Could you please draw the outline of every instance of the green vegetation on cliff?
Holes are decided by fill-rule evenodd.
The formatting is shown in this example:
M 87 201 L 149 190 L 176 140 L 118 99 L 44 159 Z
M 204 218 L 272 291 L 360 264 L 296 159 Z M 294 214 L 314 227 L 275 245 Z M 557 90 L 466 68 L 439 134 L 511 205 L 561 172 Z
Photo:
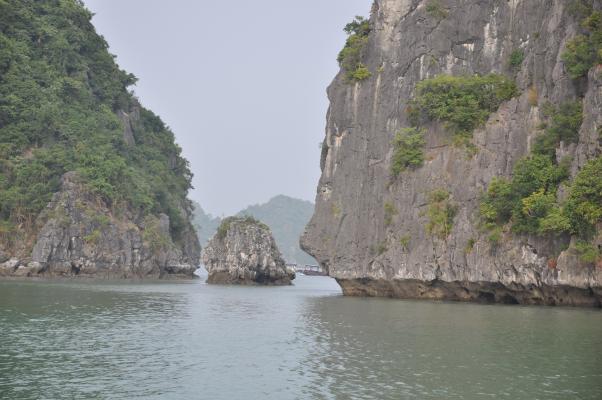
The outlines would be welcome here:
M 568 42 L 562 58 L 566 65 L 567 70 L 571 78 L 576 79 L 585 76 L 594 65 L 602 63 L 602 11 L 597 11 L 593 12 L 591 5 L 583 2 L 574 2 L 572 6 L 575 14 L 580 17 L 584 18 L 581 23 L 582 33 L 576 36 Z
M 513 232 L 540 235 L 575 235 L 578 239 L 572 247 L 584 263 L 594 263 L 602 258 L 600 250 L 590 242 L 596 236 L 596 225 L 602 222 L 602 156 L 589 160 L 571 181 L 569 170 L 572 161 L 568 156 L 558 161 L 557 150 L 561 143 L 569 144 L 579 142 L 579 133 L 583 120 L 583 107 L 581 98 L 554 106 L 548 103 L 543 106 L 542 113 L 545 121 L 542 125 L 544 132 L 536 138 L 530 155 L 518 161 L 514 167 L 512 179 L 493 178 L 481 201 L 480 212 L 485 228 L 489 229 L 492 237 L 500 238 L 503 229 L 509 227 Z M 569 76 L 574 79 L 584 77 L 593 66 L 602 62 L 602 12 L 593 10 L 593 2 L 588 0 L 573 0 L 568 5 L 568 11 L 581 21 L 582 32 L 567 43 L 566 48 L 562 56 Z M 538 104 L 530 99 L 532 105 Z
M 602 258 L 602 252 L 597 246 L 582 240 L 575 242 L 574 249 L 582 262 L 589 264 L 593 264 L 599 262 Z
M 509 62 L 508 62 L 511 69 L 515 71 L 519 69 L 523 62 L 525 57 L 524 51 L 520 49 L 516 49 L 511 52 L 509 59 Z
M 59 188 L 61 176 L 68 171 L 77 171 L 88 187 L 114 209 L 127 209 L 139 215 L 165 213 L 170 216 L 172 232 L 176 238 L 185 225 L 190 206 L 186 198 L 192 175 L 174 140 L 174 135 L 156 115 L 140 106 L 127 88 L 136 82 L 135 77 L 119 69 L 104 39 L 96 33 L 91 21 L 92 14 L 78 0 L 38 1 L 0 0 L 0 222 L 3 232 L 22 233 L 31 227 L 35 218 Z M 137 116 L 131 119 L 134 144 L 125 142 L 121 112 Z
M 385 202 L 384 207 L 384 221 L 386 226 L 392 225 L 394 216 L 398 214 L 398 211 L 393 204 L 389 202 Z
M 216 237 L 220 240 L 225 239 L 231 227 L 232 223 L 237 223 L 241 225 L 246 226 L 254 225 L 266 230 L 270 231 L 270 228 L 265 224 L 260 221 L 249 215 L 243 216 L 234 216 L 228 217 L 222 220 L 217 230 Z
M 567 182 L 568 194 L 567 200 L 559 203 L 557 195 L 560 185 L 568 180 L 570 159 L 566 158 L 556 165 L 555 149 L 561 140 L 572 142 L 576 141 L 582 118 L 581 104 L 576 101 L 562 104 L 552 115 L 550 125 L 535 143 L 533 154 L 519 161 L 514 168 L 512 179 L 508 180 L 497 178 L 493 179 L 481 202 L 480 211 L 486 226 L 491 229 L 498 229 L 509 222 L 513 231 L 519 233 L 528 233 L 541 235 L 550 234 L 569 233 L 588 240 L 595 231 L 595 226 L 602 221 L 602 157 L 593 158 L 585 164 L 571 182 Z
M 400 130 L 396 135 L 393 142 L 394 150 L 391 165 L 391 172 L 394 177 L 407 168 L 418 168 L 424 163 L 424 131 L 418 127 L 427 121 L 438 121 L 444 123 L 447 129 L 452 130 L 454 137 L 453 142 L 467 147 L 471 156 L 477 150 L 470 142 L 473 130 L 485 123 L 490 114 L 498 109 L 502 102 L 510 99 L 518 94 L 518 88 L 514 82 L 501 75 L 496 74 L 467 76 L 454 76 L 442 74 L 435 77 L 421 81 L 416 86 L 414 98 L 410 101 L 407 107 L 408 117 L 413 127 Z
M 393 142 L 394 150 L 392 158 L 391 169 L 392 174 L 396 177 L 403 171 L 408 168 L 416 168 L 421 166 L 424 161 L 424 148 L 425 144 L 424 135 L 424 130 L 419 128 L 403 128 L 396 134 Z
M 545 133 L 536 138 L 533 148 L 533 153 L 547 156 L 555 160 L 556 149 L 562 141 L 566 143 L 577 143 L 579 130 L 582 123 L 583 115 L 582 105 L 581 101 L 570 101 L 561 104 L 557 108 L 548 104 L 544 108 L 544 116 L 548 118 L 549 122 L 545 124 Z
M 427 233 L 434 237 L 445 239 L 449 236 L 453 227 L 453 222 L 457 212 L 457 207 L 451 199 L 449 192 L 443 189 L 437 189 L 428 194 L 428 206 L 426 211 L 426 215 L 428 219 L 426 226 Z
M 474 129 L 485 123 L 490 114 L 498 109 L 502 102 L 510 99 L 518 94 L 518 89 L 514 82 L 501 75 L 496 74 L 467 76 L 452 76 L 443 74 L 417 83 L 415 96 L 408 106 L 408 111 L 411 122 L 418 126 L 424 119 L 443 122 L 455 135 L 470 136 Z
M 487 75 L 457 76 L 442 74 L 432 78 L 423 80 L 416 85 L 414 96 L 409 102 L 406 109 L 409 121 L 415 127 L 397 135 L 394 142 L 395 149 L 391 169 L 392 174 L 396 176 L 404 169 L 408 167 L 416 168 L 422 165 L 423 159 L 423 139 L 417 127 L 428 121 L 438 121 L 443 123 L 446 128 L 453 132 L 453 144 L 466 147 L 470 158 L 476 153 L 476 146 L 471 142 L 473 130 L 484 124 L 491 113 L 496 111 L 502 103 L 518 95 L 518 88 L 513 81 L 501 75 L 492 73 Z
M 587 162 L 575 177 L 572 183 L 570 193 L 565 206 L 566 215 L 570 218 L 571 224 L 574 231 L 588 237 L 594 230 L 596 224 L 602 222 L 602 155 Z
M 556 194 L 559 184 L 568 178 L 568 169 L 566 165 L 555 165 L 549 157 L 536 154 L 521 160 L 515 165 L 512 180 L 497 178 L 492 180 L 480 206 L 481 215 L 490 228 L 512 222 L 512 230 L 518 233 L 530 233 L 541 234 L 550 232 L 567 230 L 570 226 L 556 203 Z
M 431 16 L 436 19 L 440 20 L 446 18 L 448 15 L 448 10 L 441 4 L 440 0 L 429 0 L 426 5 L 426 12 Z
M 341 68 L 345 71 L 348 81 L 360 81 L 370 77 L 371 73 L 366 66 L 362 63 L 368 42 L 368 37 L 370 30 L 369 21 L 360 16 L 356 16 L 354 20 L 345 26 L 344 31 L 349 35 L 347 39 L 344 47 L 339 53 L 337 59 Z
M 577 234 L 580 239 L 576 241 L 574 248 L 582 262 L 602 266 L 602 248 L 598 245 L 594 244 L 592 240 L 596 238 L 596 226 L 602 222 L 602 178 L 602 156 L 599 156 L 587 162 L 575 177 L 572 183 L 571 190 L 568 198 L 562 209 L 566 218 L 571 222 L 571 228 L 573 233 Z

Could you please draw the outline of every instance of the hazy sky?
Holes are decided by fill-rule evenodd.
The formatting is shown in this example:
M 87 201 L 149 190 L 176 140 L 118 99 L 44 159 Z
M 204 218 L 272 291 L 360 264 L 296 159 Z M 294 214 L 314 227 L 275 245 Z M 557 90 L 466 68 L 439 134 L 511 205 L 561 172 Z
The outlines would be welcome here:
M 97 29 L 107 40 L 121 67 L 139 78 L 135 91 L 144 105 L 154 111 L 172 128 L 194 174 L 194 189 L 189 196 L 214 215 L 231 214 L 250 204 L 264 202 L 274 195 L 282 194 L 314 201 L 319 174 L 319 144 L 323 139 L 327 105 L 326 88 L 338 70 L 336 55 L 345 42 L 344 25 L 356 15 L 368 15 L 372 0 L 309 0 L 297 1 L 275 0 L 197 0 L 85 0 L 85 4 L 96 14 L 93 21 Z

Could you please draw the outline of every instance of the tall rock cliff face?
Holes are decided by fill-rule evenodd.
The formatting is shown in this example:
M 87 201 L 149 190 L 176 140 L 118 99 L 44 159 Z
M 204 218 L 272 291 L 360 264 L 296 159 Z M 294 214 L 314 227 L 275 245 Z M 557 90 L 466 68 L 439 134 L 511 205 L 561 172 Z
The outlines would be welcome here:
M 480 227 L 479 206 L 481 197 L 494 177 L 511 177 L 515 163 L 530 153 L 543 119 L 543 103 L 558 104 L 576 98 L 583 103 L 583 119 L 577 144 L 560 143 L 557 155 L 573 157 L 570 169 L 573 178 L 589 159 L 600 156 L 599 128 L 602 124 L 602 70 L 594 65 L 585 78 L 573 80 L 568 75 L 561 57 L 567 42 L 578 33 L 580 21 L 567 10 L 568 0 L 441 0 L 375 0 L 372 9 L 368 42 L 362 62 L 373 74 L 367 79 L 350 83 L 343 70 L 328 88 L 330 104 L 321 162 L 322 173 L 316 200 L 316 211 L 301 240 L 303 248 L 315 257 L 341 285 L 345 294 L 358 295 L 538 304 L 600 305 L 602 294 L 602 269 L 594 263 L 581 262 L 572 246 L 576 239 L 567 235 L 519 235 L 506 229 L 495 247 Z M 432 121 L 425 126 L 425 161 L 421 167 L 401 172 L 395 179 L 391 172 L 394 135 L 400 129 L 411 125 L 407 111 L 418 82 L 442 74 L 465 75 L 502 73 L 516 81 L 520 95 L 504 102 L 472 135 L 473 153 L 451 143 L 444 125 Z M 456 208 L 450 232 L 443 239 L 427 233 L 429 193 L 442 188 L 447 191 Z M 518 48 L 525 57 L 514 70 L 509 64 L 512 52 Z M 599 225 L 592 243 L 601 245 Z M 593 9 L 601 10 L 600 1 L 593 1 Z

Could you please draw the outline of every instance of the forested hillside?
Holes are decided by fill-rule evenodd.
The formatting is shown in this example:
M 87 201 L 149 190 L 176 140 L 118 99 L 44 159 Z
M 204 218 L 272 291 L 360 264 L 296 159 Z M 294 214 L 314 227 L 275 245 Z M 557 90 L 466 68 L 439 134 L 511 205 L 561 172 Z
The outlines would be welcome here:
M 39 228 L 35 220 L 61 187 L 61 176 L 72 170 L 87 192 L 92 193 L 101 204 L 110 210 L 111 217 L 122 216 L 139 223 L 147 216 L 167 215 L 169 219 L 169 234 L 176 244 L 181 242 L 188 226 L 191 204 L 186 197 L 193 177 L 172 133 L 159 117 L 141 106 L 129 88 L 136 82 L 136 78 L 118 67 L 103 37 L 97 34 L 91 22 L 92 14 L 78 0 L 0 0 L 0 246 L 9 252 L 24 254 L 31 250 Z
M 137 79 L 118 67 L 104 39 L 96 33 L 91 23 L 91 13 L 75 0 L 59 1 L 12 1 L 0 1 L 0 149 L 0 217 L 5 238 L 30 225 L 58 188 L 60 177 L 67 171 L 78 171 L 89 187 L 114 207 L 128 207 L 142 214 L 163 212 L 170 216 L 173 233 L 177 235 L 185 220 L 191 204 L 185 199 L 192 175 L 176 144 L 172 133 L 156 115 L 140 106 L 128 89 Z M 124 124 L 119 115 L 139 108 L 140 120 L 132 126 L 135 145 L 129 145 L 124 137 Z

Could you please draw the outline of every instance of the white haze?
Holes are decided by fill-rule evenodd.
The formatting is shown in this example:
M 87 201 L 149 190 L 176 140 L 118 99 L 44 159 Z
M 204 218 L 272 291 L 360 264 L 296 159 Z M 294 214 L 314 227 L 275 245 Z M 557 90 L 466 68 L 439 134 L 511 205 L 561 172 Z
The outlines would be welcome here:
M 97 29 L 107 40 L 121 67 L 140 78 L 135 90 L 144 105 L 154 111 L 172 128 L 195 175 L 191 195 L 206 210 L 217 215 L 230 214 L 250 204 L 261 203 L 278 194 L 314 201 L 319 175 L 319 145 L 324 135 L 325 117 L 328 105 L 325 89 L 337 72 L 336 55 L 345 43 L 343 28 L 355 15 L 369 15 L 371 0 L 316 0 L 294 1 L 272 0 L 249 1 L 239 0 L 223 1 L 85 0 L 86 6 L 97 15 L 92 19 Z

